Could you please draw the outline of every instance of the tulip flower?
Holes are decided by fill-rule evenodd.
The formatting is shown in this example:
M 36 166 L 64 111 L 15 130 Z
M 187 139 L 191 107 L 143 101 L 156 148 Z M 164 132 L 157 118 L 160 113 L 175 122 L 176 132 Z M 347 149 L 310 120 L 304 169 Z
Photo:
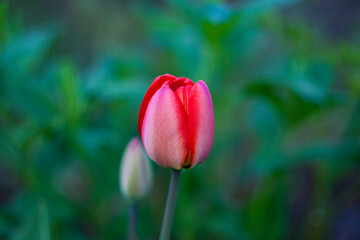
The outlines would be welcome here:
M 145 149 L 149 157 L 162 167 L 178 169 L 187 168 L 191 168 L 199 164 L 205 160 L 209 154 L 213 143 L 214 133 L 214 119 L 212 101 L 209 90 L 205 82 L 201 80 L 194 84 L 190 79 L 183 77 L 177 78 L 169 74 L 165 74 L 156 78 L 150 86 L 145 95 L 140 110 L 138 124 L 139 131 L 143 141 Z
M 148 192 L 151 186 L 152 182 L 152 172 L 151 168 L 150 163 L 145 153 L 140 140 L 135 136 L 128 144 L 125 149 L 122 160 L 121 165 L 119 178 L 122 194 L 131 200 L 135 200 L 144 197 Z
M 175 208 L 181 169 L 186 168 L 191 168 L 203 162 L 209 154 L 213 143 L 214 133 L 214 119 L 212 101 L 209 90 L 205 82 L 201 80 L 196 83 L 187 78 L 183 77 L 178 78 L 169 74 L 165 74 L 156 78 L 150 86 L 145 95 L 140 109 L 138 123 L 138 128 L 144 144 L 145 149 L 150 158 L 162 167 L 173 168 L 163 221 L 160 236 L 160 240 L 166 240 L 170 238 L 171 227 Z
M 128 235 L 128 240 L 133 240 L 137 239 L 136 234 L 136 218 L 137 200 L 143 197 L 148 193 L 151 186 L 153 177 L 151 168 L 150 163 L 143 148 L 140 140 L 135 136 L 128 144 L 125 149 L 122 159 L 119 177 L 121 191 L 128 201 L 129 205 Z

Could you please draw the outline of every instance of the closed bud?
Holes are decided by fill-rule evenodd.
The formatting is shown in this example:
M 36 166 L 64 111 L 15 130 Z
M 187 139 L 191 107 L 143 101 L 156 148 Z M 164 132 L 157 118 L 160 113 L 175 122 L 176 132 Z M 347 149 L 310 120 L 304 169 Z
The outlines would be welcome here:
M 144 197 L 148 193 L 152 183 L 153 176 L 151 166 L 146 154 L 143 148 L 141 141 L 135 136 L 128 144 L 125 149 L 122 159 L 119 176 L 121 192 L 130 200 L 135 200 Z
M 165 74 L 156 78 L 150 86 L 145 95 L 139 112 L 138 127 L 145 149 L 149 157 L 159 165 L 168 168 L 173 168 L 179 170 L 183 168 L 191 168 L 203 162 L 209 154 L 212 147 L 214 136 L 214 116 L 211 96 L 208 88 L 204 81 L 201 80 L 196 83 L 189 79 L 184 77 L 176 77 L 169 74 Z

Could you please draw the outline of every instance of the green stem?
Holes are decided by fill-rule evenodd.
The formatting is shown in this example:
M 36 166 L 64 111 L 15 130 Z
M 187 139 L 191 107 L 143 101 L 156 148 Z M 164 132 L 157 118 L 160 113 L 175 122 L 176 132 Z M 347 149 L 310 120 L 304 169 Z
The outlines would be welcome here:
M 179 184 L 180 180 L 181 170 L 177 170 L 173 169 L 172 173 L 171 178 L 168 195 L 162 225 L 160 236 L 159 240 L 168 240 L 170 237 L 171 230 L 174 212 L 175 210 L 176 201 L 178 192 Z
M 129 216 L 128 229 L 128 240 L 135 240 L 137 239 L 136 228 L 136 216 L 137 208 L 136 203 L 131 203 L 129 207 L 129 211 L 128 218 Z

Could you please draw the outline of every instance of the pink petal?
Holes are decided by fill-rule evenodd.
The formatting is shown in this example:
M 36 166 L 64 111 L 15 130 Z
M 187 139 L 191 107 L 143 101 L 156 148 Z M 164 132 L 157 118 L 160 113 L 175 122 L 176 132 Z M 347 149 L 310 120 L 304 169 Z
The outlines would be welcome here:
M 212 101 L 210 93 L 207 86 L 204 82 L 200 80 L 199 82 L 194 85 L 189 93 L 188 116 L 188 132 L 190 148 L 191 156 L 192 158 L 191 163 L 191 167 L 201 163 L 206 159 L 209 154 L 212 147 L 214 136 L 214 118 Z
M 140 108 L 138 122 L 138 128 L 140 135 L 142 134 L 141 127 L 142 129 L 144 114 L 145 116 L 146 109 L 152 97 L 161 87 L 166 81 L 172 81 L 176 79 L 176 77 L 169 74 L 165 74 L 160 76 L 159 76 L 156 78 L 155 79 L 150 86 L 145 95 Z
M 161 166 L 170 168 L 181 169 L 187 155 L 189 148 L 188 149 L 187 128 L 186 130 L 187 123 L 185 111 L 177 95 L 171 90 L 169 86 L 163 86 L 153 95 L 147 107 L 143 122 L 141 133 L 145 149 L 150 158 L 156 162 Z
M 174 92 L 180 87 L 191 86 L 195 85 L 194 84 L 190 79 L 184 77 L 181 77 L 177 78 L 175 80 L 171 80 L 170 87 Z
M 189 93 L 192 88 L 192 86 L 187 86 L 183 87 L 178 87 L 175 93 L 178 97 L 182 104 L 187 115 L 188 111 L 189 94 Z

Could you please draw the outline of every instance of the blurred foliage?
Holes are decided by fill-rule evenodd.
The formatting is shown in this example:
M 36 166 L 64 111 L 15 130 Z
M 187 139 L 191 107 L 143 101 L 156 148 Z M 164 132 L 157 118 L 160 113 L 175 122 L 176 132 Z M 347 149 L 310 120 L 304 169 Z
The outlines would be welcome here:
M 126 235 L 127 205 L 119 193 L 118 168 L 123 149 L 132 136 L 137 135 L 137 114 L 145 91 L 155 77 L 165 73 L 205 80 L 212 94 L 215 114 L 215 140 L 212 152 L 204 163 L 191 170 L 184 170 L 174 222 L 173 239 L 359 239 L 360 205 L 360 48 L 360 32 L 357 24 L 346 34 L 328 34 L 331 26 L 324 24 L 331 14 L 326 7 L 337 5 L 355 21 L 359 20 L 360 4 L 355 1 L 307 1 L 293 0 L 191 1 L 173 0 L 148 2 L 144 1 L 86 0 L 66 1 L 22 0 L 0 1 L 0 239 L 18 240 L 23 239 L 124 239 Z M 156 239 L 159 233 L 170 175 L 170 170 L 155 167 L 155 187 L 148 198 L 139 205 L 139 239 Z M 341 25 L 343 20 L 337 17 L 336 22 Z

